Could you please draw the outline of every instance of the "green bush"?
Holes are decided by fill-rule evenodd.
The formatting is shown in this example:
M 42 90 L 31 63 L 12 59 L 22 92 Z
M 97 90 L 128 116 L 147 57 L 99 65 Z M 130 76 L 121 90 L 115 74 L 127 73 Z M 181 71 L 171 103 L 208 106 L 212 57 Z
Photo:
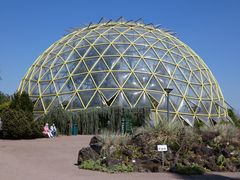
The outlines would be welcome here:
M 190 175 L 200 175 L 205 173 L 205 169 L 202 167 L 198 165 L 192 165 L 186 166 L 180 165 L 178 164 L 173 171 L 174 172 L 179 174 Z
M 39 121 L 33 121 L 32 117 L 28 115 L 30 114 L 21 110 L 6 109 L 2 114 L 2 136 L 3 138 L 12 139 L 28 139 L 44 137 L 43 136 L 42 132 L 43 128 L 43 122 Z
M 16 139 L 29 138 L 30 135 L 31 137 L 31 127 L 30 123 L 32 120 L 24 113 L 25 112 L 20 110 L 20 111 L 9 109 L 7 110 L 5 110 L 2 114 L 2 132 L 3 138 L 9 138 Z
M 21 110 L 31 113 L 33 112 L 33 103 L 29 97 L 29 95 L 25 92 L 19 93 L 21 92 L 18 92 L 13 95 L 12 100 L 10 105 L 10 109 Z
M 101 163 L 101 160 L 94 161 L 92 160 L 87 160 L 83 162 L 79 167 L 80 169 L 84 169 L 98 171 L 113 173 L 118 172 L 133 172 L 133 168 L 132 164 L 128 164 L 122 163 L 109 167 L 104 164 Z

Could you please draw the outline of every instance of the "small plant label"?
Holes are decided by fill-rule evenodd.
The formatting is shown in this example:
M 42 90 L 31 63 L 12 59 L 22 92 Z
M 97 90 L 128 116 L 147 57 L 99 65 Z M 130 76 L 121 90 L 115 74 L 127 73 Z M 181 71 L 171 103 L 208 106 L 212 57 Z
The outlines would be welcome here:
M 157 150 L 161 152 L 163 152 L 167 151 L 167 145 L 157 145 Z

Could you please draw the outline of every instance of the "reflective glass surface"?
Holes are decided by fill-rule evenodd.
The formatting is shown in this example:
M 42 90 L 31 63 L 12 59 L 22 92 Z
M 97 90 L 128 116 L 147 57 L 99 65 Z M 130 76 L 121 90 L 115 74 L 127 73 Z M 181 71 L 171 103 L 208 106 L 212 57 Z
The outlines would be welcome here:
M 216 120 L 227 117 L 226 107 L 222 93 L 216 80 L 209 69 L 200 57 L 185 44 L 177 38 L 163 30 L 137 23 L 115 22 L 102 23 L 77 30 L 67 35 L 48 48 L 35 62 L 30 68 L 21 82 L 18 90 L 28 92 L 35 104 L 34 108 L 34 112 L 38 114 L 46 113 L 57 104 L 68 110 L 75 111 L 90 107 L 109 106 L 140 107 L 145 106 L 151 107 L 154 112 L 158 111 L 160 118 L 166 116 L 167 106 L 165 87 L 174 88 L 170 95 L 170 111 L 172 119 L 183 120 L 192 126 L 196 119 L 200 120 L 206 123 L 211 119 Z

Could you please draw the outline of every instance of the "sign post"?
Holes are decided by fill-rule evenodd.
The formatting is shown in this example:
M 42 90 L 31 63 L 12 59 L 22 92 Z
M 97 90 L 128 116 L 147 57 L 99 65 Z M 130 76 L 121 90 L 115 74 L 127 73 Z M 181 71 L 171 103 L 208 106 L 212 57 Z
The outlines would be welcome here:
M 166 152 L 168 148 L 167 149 L 167 145 L 157 145 L 157 150 L 160 152 L 162 152 L 162 169 L 164 166 L 164 158 L 165 160 L 164 156 L 164 152 Z

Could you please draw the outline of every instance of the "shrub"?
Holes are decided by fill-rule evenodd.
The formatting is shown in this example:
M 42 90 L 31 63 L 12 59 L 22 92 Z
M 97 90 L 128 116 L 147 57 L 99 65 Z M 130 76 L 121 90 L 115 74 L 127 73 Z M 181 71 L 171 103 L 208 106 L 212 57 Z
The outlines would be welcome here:
M 20 95 L 20 92 L 18 92 L 14 94 L 11 102 L 10 107 L 11 109 L 20 110 L 21 110 L 31 113 L 33 112 L 33 103 L 29 97 L 29 96 L 26 92 L 22 92 Z
M 14 139 L 29 138 L 31 135 L 31 124 L 30 126 L 31 119 L 24 113 L 25 112 L 20 110 L 20 111 L 10 109 L 6 110 L 2 113 L 2 132 L 3 138 L 10 138 Z
M 132 164 L 128 164 L 122 163 L 109 167 L 104 164 L 102 164 L 100 159 L 96 161 L 91 160 L 87 160 L 82 163 L 79 167 L 79 168 L 84 169 L 98 171 L 114 173 L 115 172 L 133 172 L 133 166 Z
M 202 166 L 196 165 L 182 166 L 184 165 L 177 164 L 177 166 L 171 171 L 179 174 L 190 175 L 200 175 L 205 173 L 205 169 Z

